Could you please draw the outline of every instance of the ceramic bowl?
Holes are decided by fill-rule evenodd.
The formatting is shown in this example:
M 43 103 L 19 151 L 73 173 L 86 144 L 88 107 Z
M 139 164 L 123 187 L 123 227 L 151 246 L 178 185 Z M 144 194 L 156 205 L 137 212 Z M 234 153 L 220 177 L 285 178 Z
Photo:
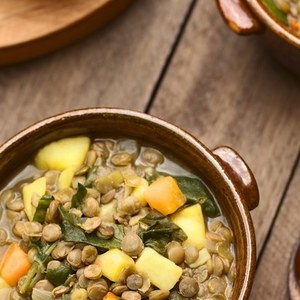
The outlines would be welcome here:
M 274 18 L 267 10 L 260 0 L 216 0 L 219 10 L 229 27 L 235 32 L 242 35 L 260 34 L 271 48 L 271 54 L 281 62 L 281 63 L 294 72 L 300 75 L 300 38 L 293 34 L 281 23 Z
M 126 137 L 141 140 L 175 157 L 202 178 L 214 194 L 224 214 L 231 225 L 234 233 L 237 259 L 237 276 L 234 286 L 233 299 L 248 299 L 254 274 L 256 256 L 255 235 L 249 210 L 253 209 L 258 205 L 259 197 L 256 182 L 250 169 L 239 155 L 229 147 L 223 146 L 210 150 L 195 138 L 183 130 L 160 119 L 145 114 L 127 110 L 107 108 L 90 108 L 65 113 L 46 119 L 31 126 L 10 139 L 0 147 L 0 178 L 8 178 L 11 171 L 20 167 L 26 158 L 32 157 L 37 149 L 50 142 L 67 136 L 85 134 L 100 137 Z

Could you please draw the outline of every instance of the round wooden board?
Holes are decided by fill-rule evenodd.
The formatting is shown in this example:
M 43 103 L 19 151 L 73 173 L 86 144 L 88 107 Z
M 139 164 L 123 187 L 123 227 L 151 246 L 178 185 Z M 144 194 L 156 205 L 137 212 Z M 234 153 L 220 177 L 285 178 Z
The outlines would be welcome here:
M 52 52 L 73 42 L 87 35 L 106 24 L 115 17 L 119 15 L 134 0 L 1 0 L 0 7 L 0 65 L 6 65 L 25 61 Z

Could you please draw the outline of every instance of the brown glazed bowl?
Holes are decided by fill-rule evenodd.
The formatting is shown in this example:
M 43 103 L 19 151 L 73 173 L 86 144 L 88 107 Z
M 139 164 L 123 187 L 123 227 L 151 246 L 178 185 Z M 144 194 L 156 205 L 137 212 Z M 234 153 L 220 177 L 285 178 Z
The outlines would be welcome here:
M 290 32 L 284 25 L 279 22 L 269 13 L 260 0 L 216 0 L 220 12 L 228 26 L 236 33 L 241 35 L 260 34 L 271 49 L 271 54 L 290 70 L 300 75 L 300 38 Z
M 254 275 L 256 256 L 256 250 L 254 230 L 249 210 L 254 209 L 258 204 L 259 198 L 257 185 L 252 173 L 241 157 L 231 148 L 224 146 L 211 150 L 185 131 L 160 119 L 141 113 L 127 110 L 108 108 L 91 108 L 67 112 L 44 120 L 33 125 L 18 134 L 9 140 L 0 147 L 0 178 L 8 178 L 12 171 L 24 163 L 24 158 L 32 157 L 37 149 L 50 142 L 67 136 L 84 134 L 99 137 L 126 137 L 141 140 L 155 147 L 159 148 L 166 153 L 175 157 L 204 180 L 215 196 L 225 216 L 231 225 L 234 234 L 237 266 L 237 275 L 233 291 L 233 299 L 248 299 Z

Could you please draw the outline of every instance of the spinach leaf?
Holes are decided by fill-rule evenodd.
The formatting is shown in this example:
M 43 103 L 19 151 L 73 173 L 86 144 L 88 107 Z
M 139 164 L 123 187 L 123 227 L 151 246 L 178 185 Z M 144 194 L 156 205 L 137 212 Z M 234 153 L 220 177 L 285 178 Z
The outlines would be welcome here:
M 71 207 L 73 208 L 77 208 L 81 206 L 82 205 L 87 193 L 87 190 L 85 186 L 79 183 L 78 184 L 77 190 L 76 194 L 73 195 L 71 202 Z
M 274 0 L 262 0 L 263 3 L 269 11 L 273 16 L 276 19 L 281 22 L 285 25 L 287 26 L 288 25 L 287 16 L 283 11 L 278 8 L 274 2 Z
M 51 268 L 47 270 L 46 277 L 50 282 L 56 286 L 58 286 L 64 284 L 70 274 L 74 272 L 73 271 L 70 265 L 66 263 L 62 263 L 56 268 Z
M 160 172 L 159 175 L 162 176 L 170 176 L 174 178 L 177 182 L 180 189 L 187 199 L 187 202 L 185 203 L 185 207 L 190 206 L 196 204 L 200 204 L 205 215 L 212 218 L 219 216 L 220 212 L 218 207 L 212 195 L 207 188 L 198 178 L 185 176 L 178 176 L 169 174 L 164 172 Z
M 56 247 L 57 243 L 49 244 L 47 242 L 43 241 L 35 241 L 34 239 L 30 239 L 29 247 L 31 248 L 35 248 L 37 252 L 34 259 L 36 259 L 34 260 L 40 264 L 38 265 L 42 265 L 46 266 L 48 263 L 48 262 L 52 260 L 52 258 L 50 255 L 53 249 Z
M 110 239 L 104 239 L 99 237 L 94 233 L 87 234 L 82 228 L 76 226 L 84 221 L 83 217 L 82 219 L 64 210 L 62 206 L 59 206 L 59 211 L 61 215 L 62 219 L 63 233 L 63 240 L 70 242 L 81 243 L 92 245 L 102 250 L 106 250 L 116 248 L 121 248 L 121 242 L 124 236 L 123 229 L 121 225 L 114 225 L 115 235 Z
M 56 247 L 57 243 L 49 244 L 45 242 L 38 242 L 31 239 L 29 244 L 30 248 L 34 248 L 38 251 L 34 259 L 34 261 L 25 278 L 20 284 L 19 289 L 20 294 L 25 294 L 29 291 L 33 289 L 34 285 L 40 280 L 42 279 L 47 263 L 53 259 L 50 255 L 53 249 Z
M 51 195 L 44 195 L 39 201 L 39 202 L 34 215 L 33 220 L 34 221 L 38 222 L 43 224 L 45 220 L 46 213 L 51 201 L 55 198 Z
M 178 183 L 180 189 L 186 197 L 187 201 L 185 205 L 187 206 L 199 203 L 201 206 L 205 215 L 212 218 L 221 215 L 218 207 L 214 200 L 214 198 L 206 187 L 199 179 L 185 176 L 172 176 Z
M 169 218 L 164 216 L 158 212 L 152 211 L 142 219 L 140 221 L 140 228 L 139 235 L 143 241 L 145 245 L 152 248 L 163 255 L 166 255 L 166 245 L 173 240 L 177 241 L 182 242 L 188 238 L 182 229 L 174 223 L 171 222 Z
M 85 187 L 89 187 L 91 186 L 94 179 L 95 171 L 96 173 L 97 168 L 98 167 L 94 166 L 90 168 L 89 169 L 87 174 L 87 178 L 84 184 Z

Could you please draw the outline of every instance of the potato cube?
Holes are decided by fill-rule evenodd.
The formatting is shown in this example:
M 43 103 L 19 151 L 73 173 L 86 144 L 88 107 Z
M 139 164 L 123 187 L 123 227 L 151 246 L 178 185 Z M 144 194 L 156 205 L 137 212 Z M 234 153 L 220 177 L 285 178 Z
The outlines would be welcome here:
M 42 177 L 37 179 L 31 183 L 24 186 L 22 191 L 23 195 L 24 205 L 25 212 L 30 222 L 31 221 L 32 221 L 35 211 L 35 209 L 32 205 L 32 197 L 35 193 L 36 194 L 40 197 L 41 197 L 45 194 L 46 190 L 46 177 Z
M 122 272 L 123 272 L 128 269 L 134 269 L 135 265 L 133 259 L 122 251 L 118 249 L 112 249 L 98 256 L 95 262 L 95 264 L 97 264 L 101 267 L 103 275 L 113 282 L 119 282 L 122 278 Z
M 90 139 L 87 137 L 81 137 L 76 137 L 66 138 L 56 141 L 52 142 L 41 149 L 39 151 L 35 158 L 35 163 L 38 168 L 43 169 L 59 170 L 62 171 L 68 168 L 73 167 L 75 168 L 79 166 L 83 163 L 89 149 L 90 143 Z
M 206 233 L 204 220 L 201 207 L 199 204 L 195 204 L 195 205 L 185 208 L 176 213 L 171 216 L 171 220 L 183 230 L 189 238 L 182 244 L 187 245 L 193 245 L 199 249 L 203 249 L 204 245 Z
M 196 268 L 204 264 L 211 259 L 211 255 L 210 254 L 206 248 L 204 248 L 199 251 L 199 255 L 196 261 L 189 265 L 190 268 Z
M 146 191 L 148 187 L 148 183 L 147 180 L 143 179 L 142 179 L 140 184 L 136 187 L 134 189 L 131 195 L 137 198 L 140 202 L 143 208 L 144 207 L 147 205 L 147 202 L 145 198 L 145 191 Z
M 6 288 L 10 288 L 10 286 L 1 276 L 0 278 L 0 290 Z
M 151 283 L 157 287 L 162 290 L 168 290 L 172 289 L 179 280 L 182 274 L 182 269 L 173 262 L 161 255 L 151 248 L 147 247 L 142 251 L 140 256 L 136 262 L 136 268 L 138 272 L 142 272 L 146 273 L 149 277 Z
M 58 181 L 58 185 L 59 191 L 64 190 L 62 189 L 69 188 L 71 186 L 72 180 L 74 176 L 75 172 L 75 168 L 73 166 L 62 171 L 59 177 Z
M 114 217 L 114 215 L 116 211 L 117 206 L 117 202 L 116 200 L 112 200 L 112 201 L 106 204 L 103 204 L 101 205 L 100 216 L 99 216 L 102 222 L 110 223 L 114 223 L 115 222 Z

